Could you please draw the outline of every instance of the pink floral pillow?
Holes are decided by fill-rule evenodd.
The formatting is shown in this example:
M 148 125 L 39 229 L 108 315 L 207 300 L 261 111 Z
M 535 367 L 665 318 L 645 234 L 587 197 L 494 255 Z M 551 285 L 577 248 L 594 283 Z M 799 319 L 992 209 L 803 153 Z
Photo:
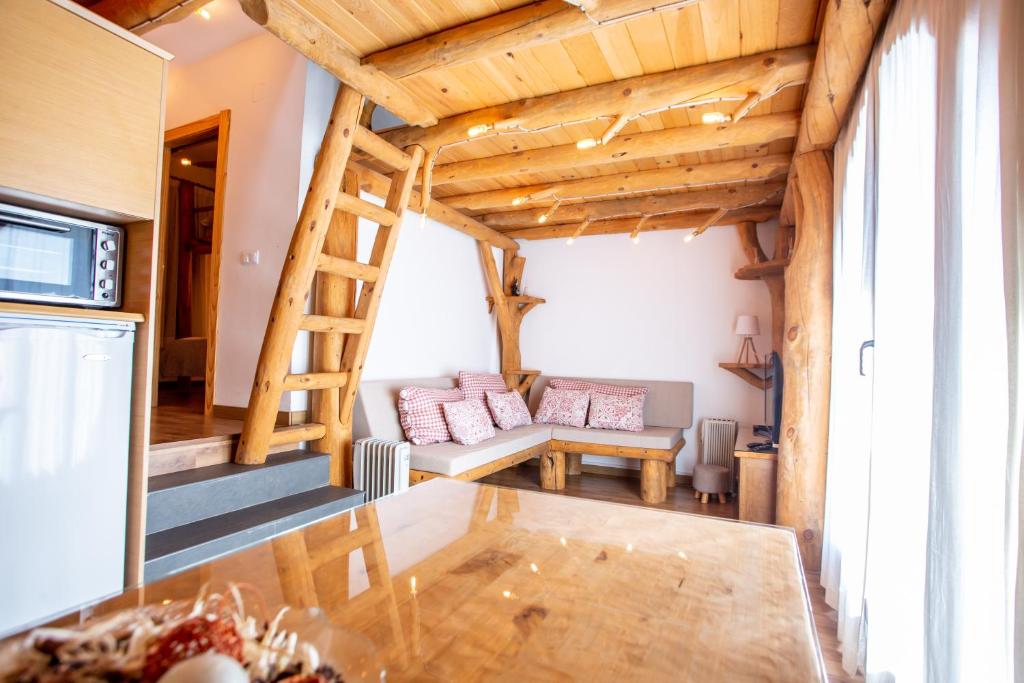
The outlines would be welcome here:
M 407 387 L 400 390 L 398 404 L 400 420 L 407 439 L 417 445 L 422 445 L 450 441 L 451 437 L 447 427 L 441 404 L 447 402 L 462 401 L 464 398 L 460 389 L 445 389 L 418 387 Z
M 582 428 L 585 424 L 590 397 L 588 393 L 582 391 L 560 390 L 549 387 L 545 387 L 540 404 L 534 418 L 534 423 L 549 424 L 555 424 Z
M 649 388 L 640 386 L 625 386 L 596 383 L 582 380 L 558 378 L 554 378 L 549 382 L 552 388 L 587 392 L 592 395 L 601 394 L 624 397 L 646 396 Z
M 471 399 L 462 401 L 443 403 L 442 407 L 451 437 L 456 443 L 464 445 L 472 445 L 494 437 L 495 433 L 491 418 L 483 401 L 476 399 Z
M 638 432 L 644 430 L 643 417 L 644 396 L 627 397 L 613 396 L 600 393 L 596 393 L 591 396 L 588 424 L 591 428 L 629 431 Z
M 486 400 L 495 423 L 501 430 L 510 430 L 518 427 L 532 424 L 532 420 L 525 402 L 520 394 L 516 391 L 497 392 L 493 391 L 486 391 Z
M 474 399 L 484 401 L 486 392 L 491 391 L 507 393 L 508 389 L 502 375 L 493 373 L 476 373 L 459 371 L 459 387 L 467 400 Z

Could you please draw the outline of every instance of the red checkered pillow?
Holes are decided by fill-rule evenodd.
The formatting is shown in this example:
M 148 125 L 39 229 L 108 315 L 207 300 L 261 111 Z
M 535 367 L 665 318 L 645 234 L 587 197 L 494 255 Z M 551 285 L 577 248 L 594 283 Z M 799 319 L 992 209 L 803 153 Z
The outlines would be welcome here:
M 441 404 L 452 440 L 459 444 L 466 445 L 472 445 L 494 437 L 495 431 L 489 414 L 483 401 L 475 399 L 453 402 L 448 402 Z
M 486 391 L 486 400 L 495 423 L 501 430 L 510 430 L 518 427 L 532 424 L 532 420 L 525 402 L 520 394 L 516 391 L 497 392 L 493 391 Z
M 638 432 L 644 430 L 643 417 L 643 409 L 645 396 L 624 397 L 595 393 L 591 395 L 588 423 L 589 428 L 619 430 Z
M 502 375 L 493 373 L 476 373 L 459 371 L 459 387 L 468 401 L 472 399 L 485 401 L 485 393 L 489 391 L 500 392 L 507 392 L 508 389 Z
M 445 389 L 418 387 L 406 387 L 400 391 L 398 405 L 401 424 L 408 440 L 417 445 L 422 445 L 450 441 L 451 437 L 447 427 L 441 404 L 443 403 L 464 400 L 460 389 Z
M 545 387 L 540 404 L 534 418 L 534 423 L 563 425 L 584 428 L 590 397 L 586 391 L 561 390 L 550 387 Z
M 549 384 L 552 388 L 587 392 L 592 395 L 599 394 L 629 398 L 638 396 L 645 397 L 649 388 L 640 386 L 625 386 L 595 383 L 582 380 L 556 378 L 551 380 Z

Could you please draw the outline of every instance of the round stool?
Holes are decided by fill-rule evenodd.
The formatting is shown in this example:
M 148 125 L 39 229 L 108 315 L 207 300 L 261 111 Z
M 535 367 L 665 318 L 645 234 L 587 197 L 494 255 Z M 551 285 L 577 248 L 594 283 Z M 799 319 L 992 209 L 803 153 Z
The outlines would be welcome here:
M 724 465 L 702 464 L 695 464 L 693 476 L 693 486 L 695 490 L 695 498 L 700 498 L 701 504 L 707 504 L 710 494 L 717 494 L 720 503 L 726 503 L 726 495 L 731 489 L 729 470 Z

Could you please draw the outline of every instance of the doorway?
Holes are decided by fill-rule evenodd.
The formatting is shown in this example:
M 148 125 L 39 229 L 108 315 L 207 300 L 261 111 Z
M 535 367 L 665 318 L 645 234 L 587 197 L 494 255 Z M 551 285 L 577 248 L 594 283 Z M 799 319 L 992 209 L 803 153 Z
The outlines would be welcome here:
M 194 421 L 197 436 L 203 436 L 203 425 L 212 416 L 215 384 L 217 317 L 230 111 L 224 110 L 212 116 L 166 131 L 164 147 L 160 242 L 153 398 L 155 439 L 162 417 L 167 417 L 180 427 Z

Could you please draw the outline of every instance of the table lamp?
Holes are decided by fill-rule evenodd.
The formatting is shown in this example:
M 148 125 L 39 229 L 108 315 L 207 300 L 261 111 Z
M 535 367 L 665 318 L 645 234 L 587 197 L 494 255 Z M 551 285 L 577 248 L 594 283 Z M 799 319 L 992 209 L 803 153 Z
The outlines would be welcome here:
M 739 315 L 736 320 L 735 331 L 736 335 L 743 337 L 743 342 L 740 349 L 737 363 L 742 364 L 758 363 L 756 348 L 754 344 L 753 337 L 760 334 L 759 323 L 758 317 L 753 315 Z M 749 360 L 752 353 L 753 361 Z

